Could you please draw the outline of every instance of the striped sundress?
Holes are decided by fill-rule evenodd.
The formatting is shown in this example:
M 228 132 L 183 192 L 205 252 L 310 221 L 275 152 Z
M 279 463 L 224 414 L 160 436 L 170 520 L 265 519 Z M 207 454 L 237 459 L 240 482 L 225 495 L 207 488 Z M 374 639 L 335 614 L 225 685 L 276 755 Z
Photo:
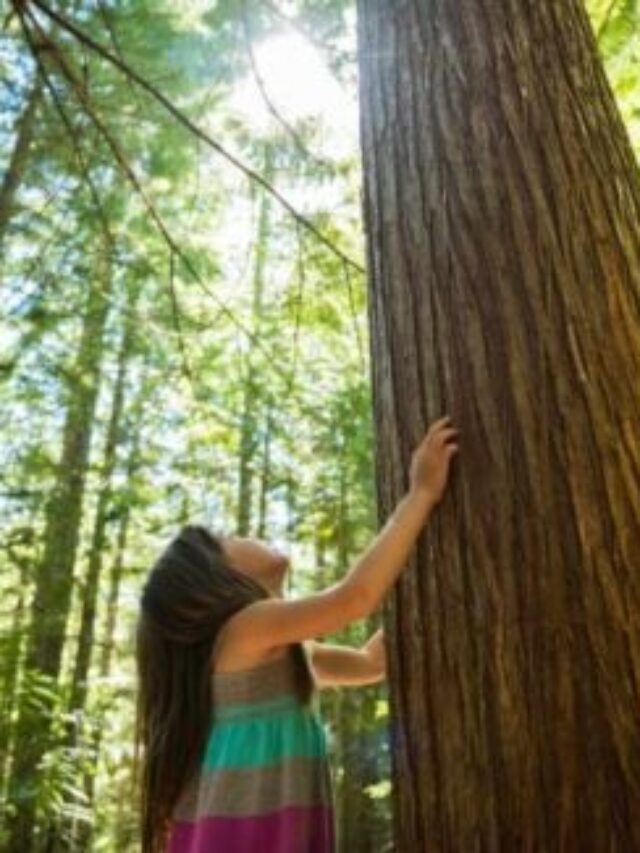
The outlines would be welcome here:
M 335 848 L 332 791 L 325 732 L 314 705 L 305 706 L 300 703 L 294 688 L 294 659 L 289 654 L 247 670 L 212 674 L 213 719 L 200 770 L 186 787 L 174 810 L 167 853 L 334 853 Z

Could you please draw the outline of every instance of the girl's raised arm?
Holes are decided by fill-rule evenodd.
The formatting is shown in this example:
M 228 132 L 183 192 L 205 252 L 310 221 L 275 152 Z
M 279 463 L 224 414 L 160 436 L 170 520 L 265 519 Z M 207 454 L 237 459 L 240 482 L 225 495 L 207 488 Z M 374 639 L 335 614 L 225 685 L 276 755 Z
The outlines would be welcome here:
M 252 654 L 338 631 L 350 623 L 366 617 L 377 609 L 403 569 L 419 534 L 430 515 L 441 499 L 447 483 L 450 461 L 459 448 L 455 442 L 459 431 L 451 428 L 449 416 L 434 422 L 412 456 L 409 491 L 400 501 L 382 529 L 340 582 L 322 591 L 297 600 L 271 598 L 248 605 L 231 618 L 224 628 L 224 642 L 233 644 L 238 653 Z

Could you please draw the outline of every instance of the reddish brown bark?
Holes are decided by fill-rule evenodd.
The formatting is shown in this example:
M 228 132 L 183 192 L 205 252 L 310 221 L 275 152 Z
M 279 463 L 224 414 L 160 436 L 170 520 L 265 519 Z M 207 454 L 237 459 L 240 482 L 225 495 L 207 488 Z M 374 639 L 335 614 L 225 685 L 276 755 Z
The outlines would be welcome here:
M 581 0 L 402 0 L 359 0 L 359 33 L 362 124 L 380 518 L 384 520 L 404 490 L 411 451 L 430 421 L 448 412 L 462 432 L 450 489 L 419 542 L 414 563 L 399 584 L 389 612 L 395 772 L 398 810 L 398 851 L 640 851 L 640 572 L 640 183 L 638 168 L 601 64 Z

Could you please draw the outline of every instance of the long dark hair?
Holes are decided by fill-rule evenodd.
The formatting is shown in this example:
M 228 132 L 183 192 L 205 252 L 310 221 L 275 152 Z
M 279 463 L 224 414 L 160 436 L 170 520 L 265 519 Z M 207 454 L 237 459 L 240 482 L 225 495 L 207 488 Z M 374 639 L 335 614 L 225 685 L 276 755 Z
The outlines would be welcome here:
M 240 609 L 270 595 L 259 583 L 230 565 L 218 535 L 203 526 L 188 525 L 172 540 L 151 570 L 142 589 L 136 639 L 138 686 L 134 762 L 139 791 L 142 853 L 160 853 L 164 850 L 172 812 L 184 786 L 199 766 L 212 718 L 211 657 L 214 641 L 225 622 Z M 294 644 L 292 651 L 296 666 L 296 687 L 301 702 L 308 703 L 312 692 L 313 684 L 302 645 Z

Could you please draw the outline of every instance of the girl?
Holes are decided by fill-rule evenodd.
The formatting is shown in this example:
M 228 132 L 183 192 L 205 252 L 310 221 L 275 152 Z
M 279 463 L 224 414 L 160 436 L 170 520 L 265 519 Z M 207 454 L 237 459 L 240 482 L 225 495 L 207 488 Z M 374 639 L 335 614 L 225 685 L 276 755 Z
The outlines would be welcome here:
M 323 727 L 310 701 L 315 686 L 326 684 L 366 684 L 379 680 L 384 674 L 383 640 L 379 631 L 361 651 L 309 642 L 370 615 L 379 607 L 405 565 L 419 533 L 444 493 L 458 434 L 446 416 L 434 422 L 411 457 L 410 487 L 377 537 L 339 583 L 299 600 L 285 600 L 281 590 L 289 558 L 259 540 L 217 535 L 202 526 L 185 526 L 156 562 L 143 587 L 137 633 L 137 659 L 139 686 L 136 732 L 136 767 L 140 766 L 142 850 L 147 853 L 330 853 L 335 846 L 330 778 Z

